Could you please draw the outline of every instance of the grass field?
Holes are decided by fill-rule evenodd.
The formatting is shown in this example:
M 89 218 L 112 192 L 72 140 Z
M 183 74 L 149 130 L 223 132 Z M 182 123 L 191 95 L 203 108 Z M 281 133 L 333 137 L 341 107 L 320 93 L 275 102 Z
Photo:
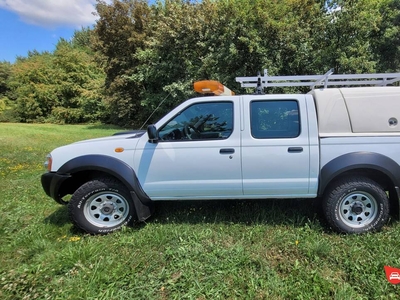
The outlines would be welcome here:
M 104 236 L 88 236 L 76 230 L 69 221 L 66 208 L 45 195 L 40 185 L 40 176 L 44 171 L 42 164 L 47 153 L 55 147 L 82 139 L 110 135 L 118 130 L 99 126 L 0 124 L 0 188 L 1 192 L 0 211 L 0 299 L 400 299 L 400 285 L 392 285 L 385 278 L 384 265 L 400 268 L 400 222 L 393 220 L 379 233 L 362 235 L 339 235 L 326 229 L 320 216 L 317 201 L 305 200 L 174 202 L 157 203 L 155 215 L 145 224 Z

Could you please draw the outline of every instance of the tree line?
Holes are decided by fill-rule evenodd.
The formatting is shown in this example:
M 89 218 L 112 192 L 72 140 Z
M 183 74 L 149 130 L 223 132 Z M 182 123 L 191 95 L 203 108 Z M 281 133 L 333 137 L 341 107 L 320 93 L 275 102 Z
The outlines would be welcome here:
M 95 3 L 98 20 L 94 27 L 77 30 L 71 40 L 59 40 L 53 52 L 38 52 L 33 50 L 24 57 L 18 57 L 14 63 L 0 62 L 0 121 L 71 123 L 96 122 L 110 123 L 126 127 L 139 127 L 158 106 L 162 104 L 149 122 L 153 121 L 187 98 L 195 95 L 192 86 L 194 81 L 204 79 L 218 80 L 239 94 L 245 92 L 235 81 L 236 76 L 253 76 L 267 67 L 269 75 L 290 75 L 323 74 L 333 67 L 336 73 L 398 72 L 400 67 L 400 0 L 283 0 L 205 0 L 196 2 L 187 0 L 163 0 L 150 5 L 146 0 L 115 0 L 111 3 L 99 0 Z

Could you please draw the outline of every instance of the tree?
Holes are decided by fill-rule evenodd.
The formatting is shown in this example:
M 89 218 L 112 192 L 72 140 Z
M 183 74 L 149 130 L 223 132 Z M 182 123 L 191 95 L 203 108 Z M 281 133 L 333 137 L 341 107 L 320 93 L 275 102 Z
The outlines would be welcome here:
M 56 105 L 58 99 L 53 81 L 56 73 L 56 71 L 53 67 L 53 56 L 49 53 L 44 53 L 30 52 L 27 58 L 17 58 L 17 60 L 13 67 L 13 74 L 10 81 L 10 85 L 14 90 L 16 97 L 16 106 L 15 110 L 18 116 L 20 121 L 24 122 L 41 121 L 45 121 L 46 117 L 51 113 L 52 107 Z
M 396 0 L 390 0 L 388 1 L 382 1 L 382 2 L 379 8 L 379 13 L 381 17 L 381 21 L 378 27 L 378 30 L 374 32 L 371 42 L 374 53 L 378 61 L 377 71 L 382 72 L 398 72 L 400 68 L 400 1 Z
M 15 98 L 10 87 L 9 81 L 12 73 L 12 66 L 8 61 L 0 62 L 0 121 L 15 121 L 12 111 L 14 103 Z
M 207 0 L 199 2 L 176 0 L 160 1 L 149 7 L 141 1 L 129 1 L 115 1 L 110 5 L 100 2 L 98 8 L 100 19 L 95 30 L 100 36 L 100 43 L 96 48 L 107 60 L 107 81 L 110 102 L 114 104 L 114 110 L 118 112 L 122 125 L 140 125 L 159 104 L 161 100 L 167 98 L 163 105 L 154 116 L 153 121 L 160 115 L 188 97 L 194 95 L 191 86 L 195 80 L 212 78 L 239 89 L 234 77 L 241 75 L 253 75 L 267 66 L 272 72 L 291 74 L 312 72 L 316 68 L 311 53 L 312 49 L 315 45 L 314 33 L 321 29 L 321 12 L 320 5 L 311 0 L 280 2 L 268 0 L 249 0 L 213 1 Z M 133 24 L 142 24 L 139 31 L 134 28 Z M 129 113 L 135 119 L 125 118 Z
M 8 80 L 11 74 L 11 65 L 9 62 L 5 61 L 1 62 L 0 63 L 0 97 L 4 96 L 8 93 L 10 89 L 8 85 Z
M 120 1 L 114 0 L 112 4 L 108 4 L 103 1 L 98 1 L 96 7 L 97 13 L 99 16 L 95 29 L 97 39 L 94 43 L 93 48 L 104 58 L 103 63 L 106 75 L 105 87 L 106 85 L 105 99 L 110 113 L 110 117 L 109 121 L 115 124 L 126 126 L 138 124 L 138 112 L 140 111 L 141 101 L 139 95 L 142 87 L 140 83 L 130 81 L 125 77 L 136 73 L 138 65 L 138 60 L 136 56 L 137 51 L 144 47 L 146 36 L 147 21 L 150 11 L 147 1 L 139 0 L 135 0 L 131 1 L 127 0 Z
M 54 52 L 54 66 L 58 71 L 55 78 L 57 83 L 56 92 L 59 98 L 57 104 L 52 111 L 52 116 L 58 121 L 70 123 L 92 122 L 104 119 L 107 114 L 104 112 L 105 108 L 102 98 L 105 75 L 103 71 L 93 59 L 93 54 L 88 48 L 74 45 L 75 38 L 71 43 L 61 40 L 58 43 Z
M 321 49 L 325 50 L 321 53 L 321 58 L 335 68 L 336 73 L 368 73 L 376 71 L 378 61 L 373 49 L 374 39 L 378 32 L 382 22 L 381 9 L 388 5 L 388 1 L 384 0 L 347 1 L 341 0 L 327 1 L 326 10 L 326 31 L 321 37 Z
M 54 53 L 45 52 L 41 53 L 36 51 L 30 52 L 26 58 L 18 58 L 13 68 L 10 85 L 15 93 L 16 99 L 15 111 L 20 121 L 25 122 L 45 122 L 70 123 L 93 122 L 101 119 L 105 116 L 102 94 L 105 76 L 103 71 L 94 60 L 90 49 L 77 43 L 73 44 L 74 37 L 71 42 L 61 39 L 57 44 Z
M 10 96 L 13 91 L 16 105 L 15 109 L 21 121 L 48 121 L 72 123 L 100 120 L 128 127 L 139 127 L 156 108 L 159 109 L 148 122 L 154 122 L 159 116 L 189 97 L 194 96 L 192 85 L 194 81 L 204 79 L 217 79 L 238 93 L 245 92 L 235 80 L 235 76 L 253 76 L 267 67 L 269 75 L 323 74 L 334 66 L 336 73 L 352 73 L 397 71 L 400 61 L 400 5 L 398 0 L 328 0 L 205 0 L 196 2 L 187 0 L 159 0 L 150 6 L 146 0 L 114 0 L 110 3 L 98 0 L 96 6 L 99 18 L 94 29 L 84 28 L 75 32 L 72 41 L 60 40 L 53 53 L 32 51 L 26 57 L 20 57 L 13 66 L 0 65 L 0 79 L 4 77 L 2 70 L 12 70 L 5 83 L 0 82 L 0 95 L 5 87 Z M 275 88 L 273 92 L 299 92 L 299 88 Z

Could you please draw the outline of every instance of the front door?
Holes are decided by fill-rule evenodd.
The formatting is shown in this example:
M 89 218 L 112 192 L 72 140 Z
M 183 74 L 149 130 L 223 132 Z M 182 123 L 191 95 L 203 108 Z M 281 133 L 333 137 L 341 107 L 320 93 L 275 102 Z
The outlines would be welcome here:
M 227 100 L 219 100 L 214 102 L 194 102 L 175 115 L 158 129 L 159 139 L 158 143 L 149 143 L 145 134 L 139 142 L 135 154 L 135 168 L 139 180 L 145 192 L 154 200 L 183 199 L 212 199 L 232 197 L 243 194 L 242 185 L 240 135 L 240 114 L 234 112 L 238 110 L 238 104 Z

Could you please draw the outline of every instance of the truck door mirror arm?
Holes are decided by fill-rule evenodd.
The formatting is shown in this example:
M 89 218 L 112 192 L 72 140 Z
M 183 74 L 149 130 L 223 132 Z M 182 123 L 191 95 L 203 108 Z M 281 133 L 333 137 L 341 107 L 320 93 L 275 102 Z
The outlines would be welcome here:
M 149 140 L 147 140 L 151 143 L 157 143 L 159 139 L 158 134 L 156 127 L 152 124 L 147 127 L 147 131 Z

